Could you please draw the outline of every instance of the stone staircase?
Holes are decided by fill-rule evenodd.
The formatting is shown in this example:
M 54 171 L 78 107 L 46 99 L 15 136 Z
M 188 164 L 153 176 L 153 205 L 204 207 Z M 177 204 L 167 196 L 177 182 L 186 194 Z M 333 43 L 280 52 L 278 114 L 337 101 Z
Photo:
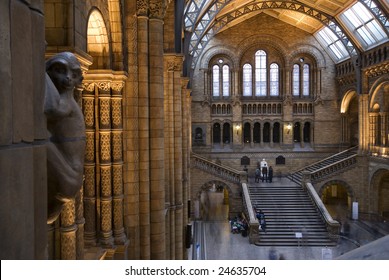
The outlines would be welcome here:
M 337 172 L 341 171 L 357 162 L 355 158 L 357 153 L 358 147 L 356 146 L 351 148 L 314 163 L 288 175 L 287 174 L 287 178 L 299 185 L 301 184 L 303 176 L 303 172 L 308 172 L 312 174 L 311 179 L 313 181 L 318 180 L 325 176 L 329 176 Z
M 300 186 L 284 178 L 280 182 L 249 184 L 249 191 L 252 205 L 264 212 L 266 219 L 266 233 L 260 230 L 259 235 L 260 241 L 255 244 L 261 246 L 336 246 L 337 242 L 330 239 L 326 226 L 320 214 L 306 191 Z

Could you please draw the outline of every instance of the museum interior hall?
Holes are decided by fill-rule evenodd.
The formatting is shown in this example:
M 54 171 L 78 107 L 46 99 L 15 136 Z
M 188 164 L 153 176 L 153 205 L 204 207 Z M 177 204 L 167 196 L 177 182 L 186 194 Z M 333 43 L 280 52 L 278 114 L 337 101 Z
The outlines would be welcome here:
M 84 0 L 0 0 L 0 193 L 0 260 L 174 260 L 215 259 L 389 259 L 389 19 L 389 0 Z M 324 254 L 323 248 L 332 254 Z

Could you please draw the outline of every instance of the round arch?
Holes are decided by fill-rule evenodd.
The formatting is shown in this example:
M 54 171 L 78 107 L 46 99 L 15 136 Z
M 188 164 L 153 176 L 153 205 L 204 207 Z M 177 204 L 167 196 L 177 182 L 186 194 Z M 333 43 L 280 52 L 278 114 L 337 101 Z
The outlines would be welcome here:
M 198 190 L 195 196 L 197 201 L 199 201 L 199 211 L 202 218 L 207 219 L 227 219 L 231 208 L 230 205 L 230 199 L 232 192 L 232 190 L 230 186 L 224 182 L 219 180 L 212 180 L 203 184 Z M 219 212 L 222 211 L 222 213 Z
M 333 218 L 340 219 L 345 219 L 349 214 L 351 212 L 352 202 L 355 201 L 355 194 L 351 186 L 347 182 L 340 180 L 331 180 L 322 185 L 319 190 L 318 194 L 321 198 L 323 202 L 329 209 L 330 213 L 334 216 L 333 212 L 337 215 Z M 346 207 L 346 209 L 343 208 Z
M 93 63 L 89 69 L 111 69 L 111 59 L 110 42 L 106 25 L 101 12 L 97 8 L 93 8 L 90 13 L 88 18 L 87 29 L 87 53 L 93 57 Z
M 371 199 L 371 203 L 372 207 L 371 212 L 376 214 L 377 217 L 370 217 L 376 220 L 380 221 L 389 219 L 389 169 L 379 168 L 373 172 L 371 177 L 370 184 L 372 191 Z

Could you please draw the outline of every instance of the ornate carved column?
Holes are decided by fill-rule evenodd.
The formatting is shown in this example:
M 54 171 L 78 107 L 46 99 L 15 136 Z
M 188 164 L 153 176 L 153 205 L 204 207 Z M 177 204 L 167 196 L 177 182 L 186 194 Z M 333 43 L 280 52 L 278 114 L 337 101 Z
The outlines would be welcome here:
M 149 95 L 150 115 L 150 235 L 151 259 L 166 259 L 165 234 L 165 195 L 164 182 L 165 180 L 164 167 L 164 115 L 163 68 L 163 19 L 165 12 L 165 0 L 149 0 L 150 13 L 149 26 L 149 63 L 150 61 L 149 75 L 150 97 Z
M 94 95 L 95 91 L 95 86 L 93 82 L 84 82 L 84 89 L 82 101 L 82 105 L 86 129 L 86 146 L 84 170 L 84 195 L 83 199 L 84 203 L 85 231 L 84 233 L 85 237 L 85 244 L 88 246 L 93 246 L 97 243 L 96 220 L 96 173 L 95 171 L 96 167 L 95 156 L 96 149 L 95 144 L 95 118 L 96 120 L 95 111 L 95 99 Z
M 109 250 L 109 258 L 115 253 L 118 247 L 114 245 L 125 245 L 127 240 L 124 231 L 123 217 L 124 219 L 123 206 L 124 193 L 123 182 L 123 124 L 122 101 L 122 90 L 126 76 L 124 72 L 117 72 L 99 69 L 101 70 L 91 71 L 86 75 L 84 83 L 83 108 L 87 133 L 87 149 L 85 161 L 84 203 L 85 207 L 85 243 L 90 246 L 94 246 L 99 243 Z
M 124 230 L 124 219 L 123 221 L 124 214 L 123 210 L 124 204 L 123 170 L 123 114 L 122 110 L 123 106 L 123 100 L 122 91 L 124 84 L 125 75 L 118 75 L 114 77 L 119 80 L 112 81 L 111 100 L 112 136 L 112 187 L 113 209 L 113 225 L 114 241 L 116 245 L 122 245 L 126 244 L 127 240 Z
M 274 123 L 269 123 L 270 127 L 269 125 L 270 129 L 270 140 L 269 138 L 270 142 L 270 147 L 272 148 L 274 145 L 273 139 L 273 135 L 274 131 L 273 132 L 274 127 Z
M 302 122 L 300 122 L 300 132 L 299 130 L 300 136 L 300 145 L 303 149 L 305 147 L 304 138 L 304 123 Z
M 84 230 L 85 220 L 84 216 L 83 197 L 83 189 L 81 189 L 78 193 L 75 198 L 75 210 L 76 220 L 75 220 L 77 228 L 76 237 L 76 259 L 79 260 L 83 260 L 84 258 Z
M 71 200 L 65 204 L 60 216 L 60 259 L 65 260 L 77 260 L 76 241 L 76 231 L 77 231 L 75 207 L 75 201 Z

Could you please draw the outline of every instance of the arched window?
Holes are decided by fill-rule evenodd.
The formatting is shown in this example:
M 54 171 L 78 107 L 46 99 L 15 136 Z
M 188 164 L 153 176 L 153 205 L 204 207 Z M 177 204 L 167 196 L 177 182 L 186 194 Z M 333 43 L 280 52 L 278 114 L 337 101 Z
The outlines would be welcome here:
M 292 75 L 293 91 L 293 96 L 300 96 L 300 68 L 298 64 L 294 64 L 293 69 Z
M 252 96 L 252 66 L 249 64 L 245 64 L 243 67 L 243 96 Z
M 251 127 L 250 123 L 245 123 L 244 126 L 244 136 L 243 134 L 244 139 L 244 143 L 250 143 L 251 141 Z
M 221 130 L 220 125 L 219 123 L 215 123 L 213 126 L 213 143 L 220 143 L 221 139 Z
M 255 53 L 255 95 L 258 96 L 266 96 L 267 94 L 267 73 L 266 60 L 267 56 L 265 51 L 261 50 L 260 50 Z
M 270 96 L 279 96 L 279 68 L 278 64 L 274 63 L 273 62 L 270 66 Z
M 230 135 L 231 130 L 230 126 L 231 127 L 229 123 L 224 123 L 223 126 L 223 143 L 228 144 L 231 142 Z
M 303 69 L 303 96 L 309 96 L 310 94 L 310 68 L 308 64 L 304 64 Z
M 223 90 L 223 96 L 229 96 L 230 94 L 230 80 L 229 67 L 228 65 L 224 65 L 222 69 L 222 83 L 223 87 L 222 92 Z
M 306 97 L 310 96 L 310 86 L 311 82 L 310 71 L 310 65 L 305 63 L 306 64 L 297 64 L 297 63 L 293 65 L 292 78 L 292 84 L 293 88 L 292 90 L 293 96 L 298 97 Z M 300 62 L 302 62 L 305 60 L 301 57 Z
M 270 141 L 270 124 L 271 123 L 267 122 L 264 124 L 263 133 L 263 142 L 265 143 L 269 143 Z
M 215 97 L 219 97 L 220 95 L 220 78 L 219 73 L 220 67 L 218 65 L 214 65 L 213 68 L 212 75 L 213 95 Z
M 275 143 L 279 143 L 280 141 L 280 124 L 279 122 L 275 122 L 273 126 L 273 142 Z

